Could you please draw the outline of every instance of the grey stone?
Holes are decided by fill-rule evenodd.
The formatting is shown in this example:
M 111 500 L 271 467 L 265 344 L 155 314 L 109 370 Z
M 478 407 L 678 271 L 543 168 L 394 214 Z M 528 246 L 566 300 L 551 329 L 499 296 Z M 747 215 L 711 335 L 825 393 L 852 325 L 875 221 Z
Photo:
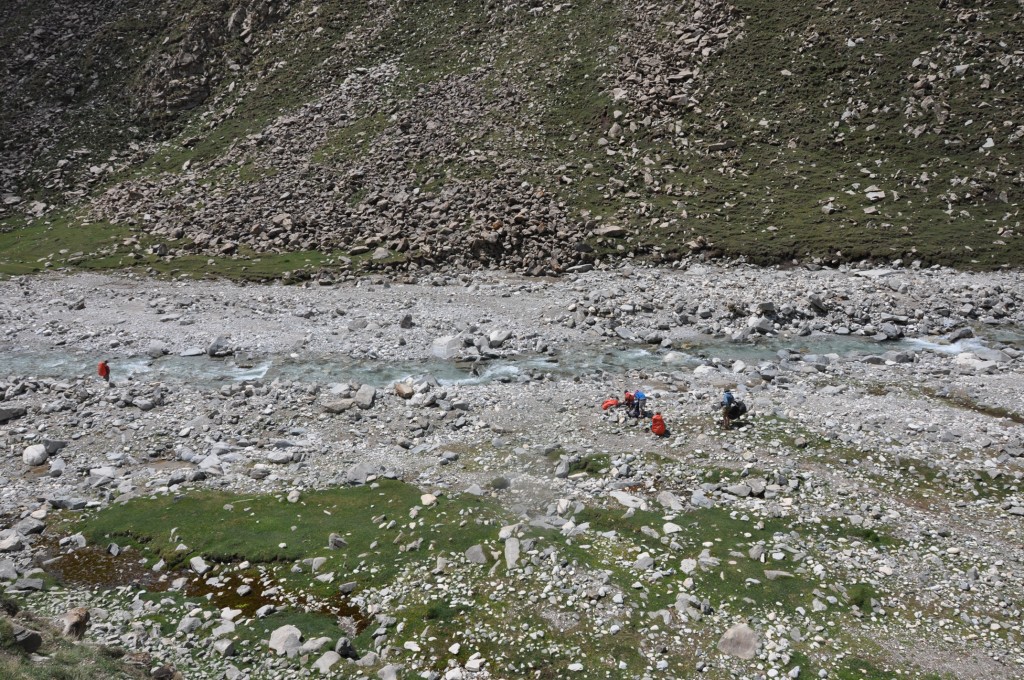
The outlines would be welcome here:
M 88 504 L 88 500 L 83 498 L 67 497 L 60 496 L 62 497 L 52 497 L 47 499 L 52 506 L 57 509 L 64 509 L 76 511 L 85 509 Z
M 325 647 L 331 644 L 331 639 L 327 637 L 319 637 L 305 642 L 301 647 L 299 651 L 300 656 L 318 652 Z
M 495 330 L 490 333 L 488 337 L 488 342 L 491 348 L 499 348 L 512 337 L 512 331 L 505 329 L 500 330 Z
M 14 640 L 24 651 L 30 654 L 34 653 L 40 649 L 43 641 L 40 633 L 13 623 L 12 630 Z
M 400 665 L 390 664 L 385 666 L 378 671 L 378 677 L 382 680 L 398 680 L 399 676 L 399 672 L 404 667 Z
M 723 634 L 717 645 L 718 650 L 724 654 L 748 660 L 755 657 L 759 643 L 758 634 L 745 623 L 740 623 L 733 626 Z
M 12 581 L 18 579 L 18 572 L 14 563 L 10 560 L 5 559 L 0 561 L 0 580 Z
M 684 508 L 683 504 L 677 496 L 668 490 L 662 491 L 657 495 L 657 500 L 663 507 L 676 512 L 682 511 Z
M 44 439 L 42 443 L 49 455 L 54 455 L 63 449 L 68 445 L 68 442 L 61 440 Z
M 355 404 L 361 409 L 368 409 L 372 407 L 376 396 L 376 390 L 372 385 L 366 384 L 362 384 L 354 396 Z
M 46 525 L 45 523 L 32 517 L 26 517 L 12 527 L 20 534 L 23 535 L 39 534 L 45 529 Z
M 462 336 L 458 335 L 452 336 L 445 336 L 435 339 L 431 346 L 431 355 L 438 358 L 446 360 L 455 358 L 461 351 L 464 345 Z
M 328 674 L 331 672 L 331 668 L 341 661 L 342 657 L 341 655 L 334 651 L 327 651 L 313 664 L 314 668 L 321 674 Z
M 369 463 L 364 461 L 355 464 L 347 470 L 345 477 L 346 483 L 353 485 L 360 485 L 365 484 L 370 477 L 376 474 L 376 469 Z
M 726 485 L 722 490 L 728 494 L 740 497 L 746 497 L 751 495 L 751 487 L 744 483 Z
M 233 656 L 237 653 L 233 641 L 229 639 L 220 639 L 215 642 L 213 646 L 215 651 L 223 657 L 228 657 Z
M 169 353 L 169 348 L 167 344 L 160 340 L 152 340 L 148 345 L 145 351 L 148 356 L 155 359 L 163 356 Z
M 627 230 L 623 227 L 618 225 L 609 225 L 611 224 L 598 227 L 594 232 L 596 236 L 601 237 L 618 238 L 623 237 L 627 234 Z
M 267 462 L 274 464 L 287 464 L 292 462 L 293 458 L 293 453 L 286 451 L 272 451 L 267 454 L 266 458 Z
M 504 555 L 506 562 L 507 569 L 512 569 L 516 567 L 520 556 L 520 540 L 515 537 L 510 537 L 505 542 L 504 551 Z
M 480 544 L 478 544 L 471 547 L 465 551 L 466 558 L 471 562 L 478 564 L 486 564 L 488 560 L 485 552 Z
M 714 507 L 714 502 L 706 496 L 704 492 L 698 489 L 692 492 L 690 500 L 690 504 L 699 508 L 709 508 Z
M 202 622 L 202 621 L 199 617 L 186 616 L 181 620 L 176 628 L 177 632 L 181 632 L 187 634 L 191 633 L 198 629 Z
M 44 591 L 44 584 L 42 579 L 32 578 L 23 578 L 16 581 L 11 587 L 12 590 L 19 591 Z
M 21 551 L 24 547 L 24 543 L 21 535 L 14 531 L 9 531 L 11 532 L 0 540 L 0 553 L 7 553 Z
M 355 399 L 349 398 L 330 400 L 329 402 L 324 402 L 324 411 L 333 414 L 338 414 L 349 410 L 356 405 Z
M 22 455 L 23 461 L 26 465 L 34 467 L 45 464 L 49 457 L 44 444 L 34 444 L 25 448 Z
M 272 632 L 268 644 L 270 649 L 280 655 L 286 655 L 290 658 L 295 656 L 301 648 L 302 634 L 298 628 L 292 625 L 285 625 Z
M 207 348 L 207 355 L 211 357 L 220 357 L 229 356 L 235 352 L 226 336 L 218 336 Z
M 0 424 L 25 416 L 27 412 L 26 408 L 22 407 L 6 406 L 0 408 Z
M 758 497 L 764 496 L 766 485 L 765 480 L 758 478 L 749 478 L 746 482 L 750 489 L 751 495 Z

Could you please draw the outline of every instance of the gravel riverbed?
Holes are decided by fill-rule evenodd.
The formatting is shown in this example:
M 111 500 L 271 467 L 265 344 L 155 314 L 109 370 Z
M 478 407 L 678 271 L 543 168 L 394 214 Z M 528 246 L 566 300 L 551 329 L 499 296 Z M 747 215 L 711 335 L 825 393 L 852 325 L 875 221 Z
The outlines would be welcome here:
M 540 280 L 495 272 L 443 273 L 295 286 L 143 278 L 137 275 L 57 274 L 0 281 L 0 517 L 0 574 L 8 590 L 50 616 L 84 605 L 94 613 L 86 639 L 121 646 L 153 672 L 202 677 L 543 677 L 548 670 L 593 677 L 841 677 L 851 656 L 913 676 L 1012 678 L 1024 673 L 1020 641 L 1024 600 L 1024 407 L 1024 282 L 1017 273 L 962 273 L 940 268 L 789 270 L 698 265 L 675 269 L 619 268 Z M 297 502 L 316 490 L 372 484 L 391 479 L 413 484 L 426 495 L 417 513 L 429 513 L 436 499 L 480 496 L 517 521 L 494 525 L 492 543 L 451 556 L 428 542 L 413 548 L 437 558 L 436 573 L 407 569 L 388 587 L 356 590 L 347 601 L 380 632 L 363 644 L 340 616 L 337 636 L 310 639 L 281 627 L 267 640 L 241 642 L 249 619 L 195 599 L 140 601 L 137 573 L 105 589 L 54 578 L 47 560 L 86 548 L 84 538 L 55 533 L 71 515 L 143 498 L 212 489 L 244 495 L 277 494 Z M 465 637 L 439 641 L 401 616 L 409 601 L 432 586 L 471 604 Z M 717 511 L 756 530 L 783 521 L 789 527 L 759 542 L 731 534 L 687 545 L 684 521 Z M 656 439 L 640 421 L 600 402 L 641 387 L 669 424 L 669 436 Z M 750 407 L 750 414 L 727 430 L 717 422 L 717 400 L 728 387 Z M 600 509 L 628 522 L 653 512 L 638 541 L 586 517 Z M 731 593 L 707 586 L 701 576 L 750 567 L 760 570 Z M 767 601 L 758 590 L 779 578 L 808 586 L 803 600 Z M 520 628 L 499 625 L 499 602 L 537 614 Z M 634 634 L 638 667 L 601 645 Z M 193 564 L 185 580 L 229 579 L 235 564 L 205 571 Z M 101 358 L 113 367 L 110 386 L 94 375 Z M 569 554 L 582 545 L 608 568 Z M 503 656 L 502 647 L 529 650 L 529 661 Z M 547 531 L 567 541 L 545 549 Z M 852 584 L 870 588 L 870 597 L 854 597 Z

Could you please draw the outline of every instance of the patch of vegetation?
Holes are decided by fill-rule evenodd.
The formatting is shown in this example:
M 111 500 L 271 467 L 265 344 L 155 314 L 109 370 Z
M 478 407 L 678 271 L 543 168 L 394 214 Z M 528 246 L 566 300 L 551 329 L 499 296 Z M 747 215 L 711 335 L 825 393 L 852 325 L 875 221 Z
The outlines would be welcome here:
M 592 475 L 599 475 L 605 472 L 609 469 L 611 464 L 610 457 L 606 454 L 593 454 L 579 458 L 570 464 L 569 469 L 570 474 L 582 472 Z
M 870 611 L 871 607 L 871 601 L 878 598 L 877 592 L 871 584 L 857 583 L 847 588 L 847 601 L 851 606 L 855 606 L 864 611 Z
M 847 655 L 837 662 L 822 655 L 806 654 L 797 650 L 791 656 L 791 665 L 801 667 L 801 676 L 818 677 L 819 671 L 826 670 L 829 678 L 838 678 L 842 680 L 890 680 L 895 677 L 907 676 L 925 680 L 942 680 L 942 676 L 936 674 L 910 670 L 903 659 L 897 659 L 899 672 L 895 673 L 884 668 L 894 666 L 891 662 L 882 661 L 885 651 L 878 650 L 878 654 L 869 659 L 864 656 L 865 647 L 878 647 L 873 643 L 865 640 L 853 642 L 861 650 L 855 655 Z
M 92 543 L 116 541 L 137 547 L 152 560 L 163 559 L 170 568 L 184 566 L 192 556 L 201 555 L 214 562 L 228 564 L 246 561 L 258 564 L 291 563 L 314 555 L 328 558 L 323 571 L 336 569 L 363 584 L 380 584 L 389 581 L 402 566 L 403 561 L 428 559 L 422 552 L 404 552 L 399 548 L 419 537 L 437 542 L 439 549 L 461 551 L 493 536 L 493 528 L 474 514 L 493 518 L 495 510 L 474 497 L 442 498 L 436 507 L 421 510 L 423 519 L 408 526 L 409 511 L 420 502 L 420 491 L 414 487 L 390 480 L 382 480 L 375 485 L 307 492 L 298 503 L 290 503 L 282 496 L 261 496 L 245 499 L 226 492 L 211 492 L 140 499 L 121 505 L 115 505 L 82 519 L 80 529 Z M 332 531 L 342 535 L 349 547 L 338 551 L 327 550 L 327 538 Z M 183 543 L 188 550 L 176 550 Z
M 147 669 L 132 666 L 122 661 L 124 649 L 88 644 L 77 644 L 63 637 L 46 621 L 23 613 L 16 621 L 0 614 L 0 676 L 7 680 L 139 680 L 148 677 Z M 15 642 L 12 627 L 14 623 L 39 632 L 43 639 L 43 644 L 37 654 L 31 656 Z
M 123 245 L 124 240 L 134 236 L 128 228 L 103 222 L 97 223 L 86 223 L 75 218 L 73 213 L 46 219 L 29 220 L 19 217 L 10 218 L 0 221 L 0 275 L 19 275 L 68 266 L 73 266 L 91 269 L 106 269 L 124 265 L 114 254 L 119 251 L 128 254 L 132 249 Z
M 1008 419 L 1017 424 L 1024 424 L 1024 414 L 1013 411 L 997 404 L 981 403 L 964 389 L 954 388 L 941 392 L 923 386 L 920 391 L 927 396 L 938 398 L 959 408 L 1001 419 Z
M 750 611 L 766 602 L 781 602 L 792 608 L 803 602 L 815 585 L 805 577 L 795 573 L 772 580 L 765 577 L 765 570 L 773 567 L 747 557 L 745 553 L 759 541 L 770 542 L 775 534 L 791 530 L 785 520 L 748 520 L 726 509 L 712 508 L 683 513 L 671 520 L 682 529 L 671 535 L 671 540 L 681 546 L 681 555 L 696 558 L 709 544 L 711 556 L 721 561 L 717 566 L 697 570 L 691 575 L 696 582 L 695 594 L 711 599 L 715 607 L 724 602 L 737 611 Z M 576 515 L 577 523 L 588 522 L 596 532 L 615 531 L 623 537 L 621 544 L 630 548 L 634 560 L 638 549 L 659 553 L 665 549 L 658 538 L 653 537 L 648 528 L 660 533 L 665 521 L 659 514 L 638 510 L 628 518 L 618 511 L 589 507 Z M 674 577 L 650 585 L 649 606 L 666 606 L 675 602 L 671 587 Z M 619 585 L 628 589 L 637 576 L 630 570 L 622 570 L 621 565 L 600 565 L 618 572 Z M 786 565 L 776 565 L 776 569 L 786 571 Z M 742 558 L 732 556 L 733 552 L 744 553 Z M 577 556 L 586 559 L 581 551 L 573 551 Z

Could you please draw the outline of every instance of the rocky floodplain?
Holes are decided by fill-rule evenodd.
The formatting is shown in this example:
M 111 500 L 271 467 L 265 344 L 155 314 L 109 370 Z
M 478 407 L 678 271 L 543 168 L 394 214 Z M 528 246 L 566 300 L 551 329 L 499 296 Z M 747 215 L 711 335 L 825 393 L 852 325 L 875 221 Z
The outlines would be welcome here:
M 898 265 L 893 268 L 765 270 L 741 265 L 600 269 L 549 280 L 493 272 L 431 273 L 285 286 L 84 274 L 13 278 L 0 282 L 1 576 L 7 596 L 42 618 L 72 617 L 88 643 L 116 648 L 128 667 L 154 677 L 216 678 L 367 677 L 394 678 L 631 677 L 1020 677 L 1024 575 L 1023 410 L 1024 284 L 1012 273 L 971 274 Z M 641 387 L 669 425 L 664 439 L 604 399 Z M 718 421 L 716 404 L 728 387 L 751 409 L 727 430 Z M 94 374 L 101 358 L 113 367 L 109 386 Z

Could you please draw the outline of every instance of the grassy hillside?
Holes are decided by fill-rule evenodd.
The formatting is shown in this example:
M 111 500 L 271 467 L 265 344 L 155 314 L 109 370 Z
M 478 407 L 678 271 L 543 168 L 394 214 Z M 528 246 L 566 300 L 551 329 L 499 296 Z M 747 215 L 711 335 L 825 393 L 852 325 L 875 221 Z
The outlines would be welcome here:
M 1020 8 L 1014 0 L 936 3 L 914 0 L 892 5 L 798 1 L 783 7 L 757 0 L 626 3 L 590 0 L 567 4 L 395 0 L 255 3 L 203 0 L 143 3 L 108 0 L 83 9 L 67 2 L 13 2 L 0 23 L 4 87 L 13 94 L 1 104 L 4 203 L 0 231 L 51 228 L 48 233 L 121 228 L 137 239 L 119 246 L 129 261 L 94 248 L 60 253 L 47 246 L 0 251 L 0 270 L 10 272 L 66 263 L 203 271 L 210 256 L 236 273 L 275 253 L 311 253 L 305 274 L 321 269 L 411 268 L 436 263 L 502 267 L 540 274 L 620 257 L 670 261 L 693 255 L 743 257 L 762 263 L 903 259 L 973 268 L 1019 266 L 1024 259 L 1020 230 L 1022 105 L 1019 95 L 1024 64 Z

